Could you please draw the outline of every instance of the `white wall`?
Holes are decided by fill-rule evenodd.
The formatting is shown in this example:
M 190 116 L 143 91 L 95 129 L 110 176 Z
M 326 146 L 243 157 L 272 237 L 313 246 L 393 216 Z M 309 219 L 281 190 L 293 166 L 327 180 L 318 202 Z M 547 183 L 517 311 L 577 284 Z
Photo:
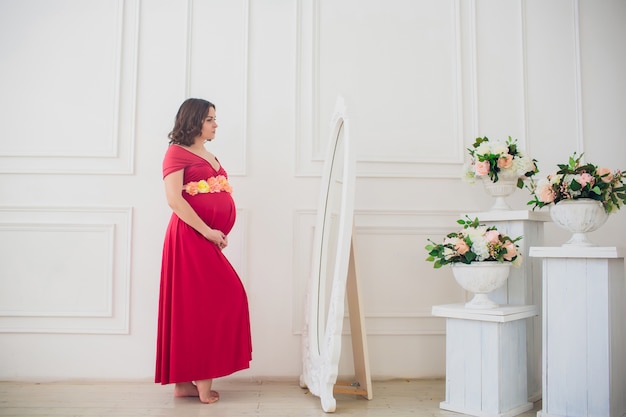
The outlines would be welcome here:
M 445 371 L 445 323 L 429 314 L 432 305 L 463 300 L 464 295 L 447 270 L 436 271 L 424 261 L 426 238 L 445 235 L 461 212 L 487 210 L 492 203 L 481 188 L 459 180 L 466 149 L 476 136 L 516 137 L 546 173 L 575 151 L 584 152 L 589 162 L 626 169 L 626 97 L 625 2 L 618 0 L 489 1 L 331 0 L 292 1 L 158 0 L 0 0 L 0 123 L 3 127 L 0 149 L 0 380 L 101 379 L 151 379 L 153 370 L 161 244 L 169 213 L 163 194 L 160 165 L 175 112 L 186 96 L 200 96 L 216 102 L 220 126 L 216 141 L 210 145 L 230 173 L 240 214 L 227 251 L 247 287 L 250 301 L 254 350 L 252 367 L 236 377 L 297 377 L 300 372 L 300 334 L 321 166 L 335 96 L 344 95 L 358 152 L 356 215 L 358 261 L 366 315 L 372 374 L 377 378 L 442 376 Z M 601 244 L 620 246 L 626 218 L 622 211 L 591 237 Z M 546 243 L 560 244 L 567 235 L 547 224 Z M 508 201 L 521 210 L 530 197 L 520 190 Z M 351 373 L 348 338 L 341 373 Z

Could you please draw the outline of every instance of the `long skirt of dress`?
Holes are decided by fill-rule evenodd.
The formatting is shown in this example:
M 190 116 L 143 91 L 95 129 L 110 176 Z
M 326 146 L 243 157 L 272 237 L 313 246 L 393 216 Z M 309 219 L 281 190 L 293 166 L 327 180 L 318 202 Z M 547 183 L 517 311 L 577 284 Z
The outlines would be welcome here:
M 159 309 L 159 320 L 155 382 L 163 384 L 201 380 L 221 377 L 249 367 L 252 352 L 247 296 L 244 288 L 235 270 L 219 248 L 173 214 L 167 229 L 163 252 Z M 211 226 L 228 234 L 234 223 L 234 205 L 228 208 L 230 196 L 227 192 L 192 196 L 189 200 L 200 215 Z M 211 209 L 202 211 L 203 206 Z

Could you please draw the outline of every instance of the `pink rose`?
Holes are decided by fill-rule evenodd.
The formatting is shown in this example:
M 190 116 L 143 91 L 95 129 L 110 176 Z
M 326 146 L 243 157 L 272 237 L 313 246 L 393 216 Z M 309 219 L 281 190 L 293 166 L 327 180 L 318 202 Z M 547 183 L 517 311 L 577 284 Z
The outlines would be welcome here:
M 475 167 L 476 175 L 482 176 L 487 175 L 489 174 L 490 168 L 490 164 L 488 160 L 484 160 L 486 161 L 482 161 L 476 162 Z
M 507 252 L 503 257 L 505 260 L 510 261 L 516 256 L 517 256 L 517 249 L 514 243 L 510 241 L 507 241 L 503 247 L 507 250 Z
M 613 174 L 609 168 L 605 168 L 603 167 L 597 169 L 597 173 L 601 178 L 602 181 L 606 183 L 610 183 L 613 179 Z
M 513 163 L 513 156 L 509 154 L 505 154 L 500 156 L 497 162 L 498 167 L 502 169 L 506 169 L 512 167 Z
M 552 188 L 551 184 L 545 184 L 541 186 L 540 186 L 537 191 L 537 197 L 539 201 L 546 204 L 551 203 L 555 200 L 556 196 L 555 192 Z
M 592 176 L 588 173 L 584 173 L 579 176 L 578 181 L 581 185 L 583 187 L 584 187 L 588 184 L 593 184 L 594 180 Z
M 455 250 L 461 255 L 463 255 L 468 252 L 470 248 L 469 247 L 465 241 L 461 240 L 460 240 L 456 243 L 455 248 Z
M 490 243 L 494 244 L 498 242 L 499 240 L 500 233 L 496 230 L 490 230 L 485 233 L 485 237 Z

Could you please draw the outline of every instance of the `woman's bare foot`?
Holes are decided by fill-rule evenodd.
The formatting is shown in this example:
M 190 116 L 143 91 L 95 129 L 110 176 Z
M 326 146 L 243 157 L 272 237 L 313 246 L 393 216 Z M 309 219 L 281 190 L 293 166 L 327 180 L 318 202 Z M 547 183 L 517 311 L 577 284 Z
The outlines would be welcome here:
M 212 383 L 212 379 L 208 379 L 206 380 L 202 380 L 196 381 L 196 386 L 198 391 L 199 397 L 201 402 L 208 404 L 214 403 L 219 400 L 219 395 L 216 391 L 212 391 L 211 388 Z
M 199 396 L 197 387 L 193 383 L 189 382 L 182 383 L 176 383 L 174 390 L 174 397 L 195 397 Z
M 191 382 L 185 382 L 183 383 L 176 383 L 174 390 L 174 397 L 199 397 L 199 392 L 197 386 Z M 211 390 L 211 396 L 219 398 L 219 392 Z

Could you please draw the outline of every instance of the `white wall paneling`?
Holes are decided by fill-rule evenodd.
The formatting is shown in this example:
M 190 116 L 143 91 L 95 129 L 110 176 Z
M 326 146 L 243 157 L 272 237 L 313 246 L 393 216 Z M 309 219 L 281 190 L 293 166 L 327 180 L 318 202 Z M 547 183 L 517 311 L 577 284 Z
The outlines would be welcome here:
M 475 1 L 475 8 L 477 98 L 478 102 L 478 135 L 502 139 L 511 136 L 518 139 L 522 148 L 526 150 L 526 118 L 523 37 L 522 0 L 507 2 L 497 2 Z
M 5 140 L 0 151 L 0 173 L 131 173 L 133 169 L 135 118 L 137 51 L 139 16 L 139 0 L 96 0 L 88 2 L 77 0 L 26 0 L 19 2 L 0 2 L 0 14 L 12 17 L 0 24 L 0 53 L 5 63 L 0 81 L 0 112 Z
M 0 332 L 69 333 L 129 333 L 129 310 L 131 208 L 110 208 L 0 207 L 0 252 L 2 256 L 0 267 Z
M 539 168 L 542 175 L 555 171 L 557 163 L 565 163 L 568 156 L 575 151 L 584 152 L 583 135 L 581 62 L 578 0 L 560 0 L 552 2 L 523 1 L 524 52 L 526 85 L 527 126 L 529 141 L 527 151 L 536 155 L 536 151 L 542 150 L 542 157 L 539 161 Z
M 210 147 L 224 161 L 230 175 L 246 175 L 246 147 L 247 135 L 248 53 L 249 0 L 241 0 L 224 2 L 220 0 L 188 0 L 188 26 L 187 79 L 185 97 L 197 97 L 206 99 L 216 104 L 216 117 L 218 121 L 220 140 L 215 141 Z
M 449 177 L 461 171 L 464 149 L 461 23 L 461 9 L 458 1 L 429 1 L 429 14 L 420 13 L 423 4 L 409 1 L 396 1 L 393 8 L 385 1 L 372 1 L 364 8 L 357 1 L 335 2 L 318 0 L 310 2 L 299 2 L 297 132 L 301 139 L 296 145 L 297 175 L 315 175 L 319 174 L 333 102 L 338 94 L 345 96 L 348 114 L 355 128 L 353 134 L 358 140 L 358 176 L 395 177 Z M 371 21 L 376 21 L 377 30 L 372 30 Z

